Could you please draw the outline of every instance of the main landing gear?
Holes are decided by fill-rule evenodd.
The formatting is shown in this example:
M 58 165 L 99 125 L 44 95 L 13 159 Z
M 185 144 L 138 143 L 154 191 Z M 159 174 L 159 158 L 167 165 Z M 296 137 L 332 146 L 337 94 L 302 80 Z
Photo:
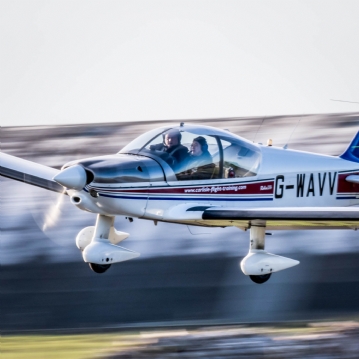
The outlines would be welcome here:
M 108 270 L 111 266 L 111 264 L 105 265 L 93 263 L 89 263 L 90 268 L 96 273 L 100 273 L 99 274 L 103 273 Z
M 241 261 L 240 266 L 243 273 L 249 276 L 252 281 L 257 284 L 262 284 L 269 280 L 272 274 L 281 270 L 286 269 L 299 264 L 299 261 L 265 252 L 265 236 L 266 222 L 262 220 L 252 220 L 250 230 L 250 247 L 249 252 L 245 258 Z
M 249 275 L 249 278 L 255 283 L 260 284 L 264 283 L 269 280 L 270 276 L 271 278 L 271 273 L 263 275 Z

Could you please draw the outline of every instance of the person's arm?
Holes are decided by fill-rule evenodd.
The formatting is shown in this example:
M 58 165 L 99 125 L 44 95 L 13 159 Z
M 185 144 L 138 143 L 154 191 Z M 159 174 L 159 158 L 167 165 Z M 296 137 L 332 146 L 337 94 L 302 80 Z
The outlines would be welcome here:
M 166 149 L 165 150 L 165 145 L 162 143 L 158 143 L 160 144 L 155 144 L 150 146 L 150 150 L 165 151 Z

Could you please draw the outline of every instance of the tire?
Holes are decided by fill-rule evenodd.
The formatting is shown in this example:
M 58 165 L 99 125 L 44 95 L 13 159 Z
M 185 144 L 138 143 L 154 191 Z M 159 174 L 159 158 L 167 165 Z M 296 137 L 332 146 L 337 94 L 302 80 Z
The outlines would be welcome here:
M 102 265 L 102 264 L 89 263 L 89 265 L 92 271 L 94 271 L 96 273 L 103 273 L 107 271 L 110 268 L 111 264 L 106 264 Z
M 269 277 L 270 279 L 272 273 L 268 273 L 270 274 L 258 275 L 251 275 L 249 276 L 252 281 L 257 284 L 262 284 L 269 280 Z

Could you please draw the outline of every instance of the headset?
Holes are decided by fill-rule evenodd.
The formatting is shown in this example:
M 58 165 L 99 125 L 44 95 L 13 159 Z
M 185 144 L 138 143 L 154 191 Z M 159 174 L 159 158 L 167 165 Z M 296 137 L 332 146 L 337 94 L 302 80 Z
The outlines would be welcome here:
M 208 146 L 207 142 L 205 138 L 201 136 L 197 136 L 199 137 L 193 139 L 193 141 L 195 141 L 199 143 L 203 152 L 207 152 L 208 150 Z M 197 141 L 198 138 L 199 140 L 199 138 L 204 140 L 206 142 L 202 144 L 201 142 Z
M 179 143 L 181 142 L 182 136 L 181 132 L 177 130 L 172 130 L 174 129 L 167 131 L 166 132 L 162 134 L 163 140 L 164 145 L 165 143 L 165 136 L 168 134 L 175 134 L 178 138 Z

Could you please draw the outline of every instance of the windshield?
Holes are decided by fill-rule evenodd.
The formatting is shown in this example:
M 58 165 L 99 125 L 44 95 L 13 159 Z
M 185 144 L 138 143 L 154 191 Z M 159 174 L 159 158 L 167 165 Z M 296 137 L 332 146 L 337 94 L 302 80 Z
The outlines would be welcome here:
M 235 178 L 248 177 L 257 175 L 261 157 L 261 153 L 259 147 L 230 132 L 206 126 L 199 126 L 187 125 L 173 128 L 162 128 L 150 131 L 139 137 L 126 146 L 120 153 L 133 153 L 150 157 L 156 160 L 166 169 L 172 172 L 171 176 L 172 180 L 186 181 L 216 179 L 230 179 Z
M 156 138 L 161 134 L 167 130 L 168 130 L 168 127 L 164 128 L 163 127 L 161 128 L 157 128 L 149 131 L 141 135 L 132 141 L 121 150 L 120 149 L 119 153 L 137 153 L 150 141 L 154 138 Z

